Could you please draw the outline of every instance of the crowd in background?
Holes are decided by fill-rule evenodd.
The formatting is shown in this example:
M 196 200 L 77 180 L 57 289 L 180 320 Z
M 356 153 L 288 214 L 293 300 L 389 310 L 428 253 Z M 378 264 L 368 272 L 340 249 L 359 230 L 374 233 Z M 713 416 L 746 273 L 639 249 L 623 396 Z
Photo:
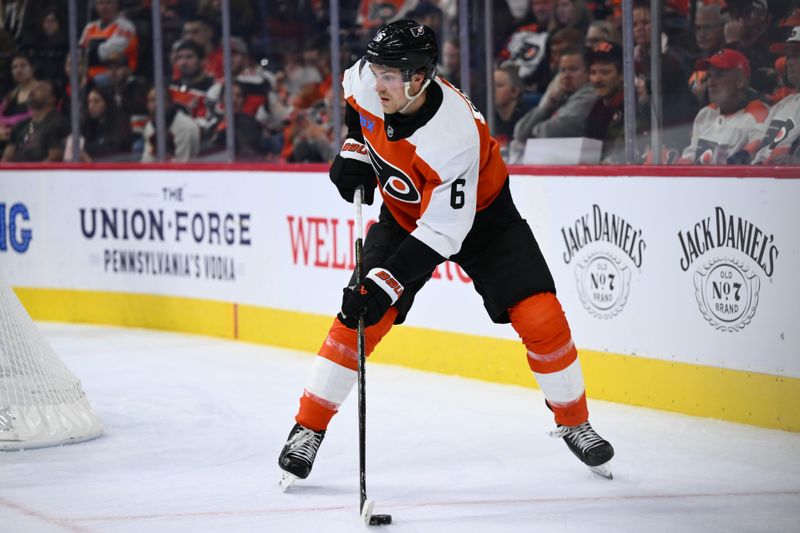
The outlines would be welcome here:
M 621 13 L 621 0 L 493 0 L 494 102 L 487 102 L 481 16 L 482 2 L 472 2 L 470 80 L 461 80 L 457 0 L 344 0 L 340 2 L 342 70 L 362 55 L 366 42 L 382 23 L 408 17 L 433 27 L 440 41 L 439 75 L 464 89 L 482 112 L 492 112 L 493 133 L 509 163 L 521 162 L 528 138 L 589 137 L 602 141 L 602 163 L 625 163 Z M 66 1 L 49 0 L 0 0 L 0 153 L 3 161 L 70 161 L 74 144 L 79 143 L 82 161 L 155 161 L 156 155 L 153 35 L 150 0 L 78 0 L 79 36 L 79 87 L 71 87 Z M 661 60 L 663 100 L 661 162 L 676 164 L 800 164 L 800 13 L 792 0 L 665 0 L 662 16 Z M 332 123 L 333 101 L 328 3 L 321 0 L 230 0 L 232 96 L 237 161 L 292 162 L 328 162 L 337 150 Z M 160 0 L 166 102 L 167 156 L 170 161 L 221 161 L 227 142 L 220 0 Z M 632 12 L 636 72 L 637 146 L 635 162 L 653 161 L 651 145 L 650 0 L 636 1 Z M 71 138 L 71 95 L 77 90 L 80 104 L 80 139 Z

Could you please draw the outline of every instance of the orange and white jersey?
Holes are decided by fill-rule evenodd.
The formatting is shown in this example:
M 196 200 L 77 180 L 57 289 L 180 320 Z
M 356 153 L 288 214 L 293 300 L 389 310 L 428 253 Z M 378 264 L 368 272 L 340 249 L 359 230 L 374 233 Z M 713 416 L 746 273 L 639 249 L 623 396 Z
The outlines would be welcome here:
M 772 108 L 768 117 L 762 127 L 762 132 L 760 147 L 753 160 L 753 164 L 770 164 L 773 158 L 783 155 L 796 153 L 800 139 L 800 92 L 785 97 Z
M 397 134 L 391 123 L 387 124 L 376 89 L 376 78 L 363 59 L 344 72 L 344 97 L 359 115 L 361 131 L 377 176 L 384 203 L 398 223 L 420 241 L 446 259 L 460 250 L 463 240 L 472 227 L 476 213 L 489 206 L 499 193 L 508 175 L 496 141 L 491 138 L 485 119 L 462 93 L 441 78 L 434 79 L 428 88 L 428 98 L 441 91 L 441 103 L 429 119 L 416 124 L 413 132 L 404 137 Z
M 715 104 L 710 104 L 699 111 L 693 125 L 691 143 L 683 152 L 681 162 L 702 165 L 723 165 L 727 163 L 728 158 L 747 147 L 754 141 L 759 125 L 764 122 L 769 112 L 769 107 L 764 103 L 758 100 L 752 100 L 743 108 L 733 113 L 727 115 L 723 114 Z
M 131 21 L 121 15 L 107 25 L 103 25 L 100 20 L 92 21 L 85 26 L 80 41 L 80 46 L 86 49 L 91 47 L 90 42 L 97 42 L 97 55 L 89 54 L 88 75 L 92 78 L 107 71 L 107 67 L 104 63 L 117 57 L 123 56 L 127 58 L 129 67 L 132 72 L 136 71 L 138 64 L 138 40 L 135 27 Z

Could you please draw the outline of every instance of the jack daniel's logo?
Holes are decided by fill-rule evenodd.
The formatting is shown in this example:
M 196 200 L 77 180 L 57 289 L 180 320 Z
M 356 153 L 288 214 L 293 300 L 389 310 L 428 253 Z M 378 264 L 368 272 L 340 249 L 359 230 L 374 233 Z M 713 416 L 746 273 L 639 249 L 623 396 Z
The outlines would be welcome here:
M 747 257 L 756 264 L 767 278 L 771 278 L 779 251 L 774 243 L 774 234 L 768 234 L 751 222 L 743 218 L 726 213 L 723 208 L 718 206 L 713 215 L 697 222 L 691 230 L 677 232 L 682 252 L 680 263 L 682 271 L 688 271 L 698 258 L 708 256 L 694 270 L 693 279 L 696 299 L 702 316 L 718 330 L 732 332 L 740 330 L 750 323 L 756 312 L 762 280 L 758 271 L 747 266 L 743 260 Z
M 642 230 L 635 228 L 621 216 L 604 210 L 595 203 L 591 212 L 581 216 L 570 226 L 562 227 L 561 231 L 566 249 L 562 256 L 565 264 L 569 264 L 576 260 L 574 271 L 579 298 L 587 311 L 596 318 L 609 319 L 620 313 L 627 302 L 630 291 L 632 266 L 641 268 L 646 244 L 642 237 Z

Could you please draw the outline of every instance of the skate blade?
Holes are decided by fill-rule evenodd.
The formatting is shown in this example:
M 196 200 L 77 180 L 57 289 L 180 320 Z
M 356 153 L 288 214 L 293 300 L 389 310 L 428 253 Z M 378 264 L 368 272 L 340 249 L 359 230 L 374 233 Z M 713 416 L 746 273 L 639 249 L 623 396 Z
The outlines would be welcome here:
M 287 492 L 292 486 L 299 478 L 291 473 L 282 470 L 282 475 L 279 481 L 279 486 L 283 492 Z
M 589 468 L 592 472 L 612 481 L 613 479 L 613 475 L 610 468 L 610 461 L 603 464 L 596 466 L 590 466 Z
M 370 525 L 370 521 L 374 507 L 374 501 L 366 499 L 362 507 L 361 512 L 361 518 L 365 525 Z

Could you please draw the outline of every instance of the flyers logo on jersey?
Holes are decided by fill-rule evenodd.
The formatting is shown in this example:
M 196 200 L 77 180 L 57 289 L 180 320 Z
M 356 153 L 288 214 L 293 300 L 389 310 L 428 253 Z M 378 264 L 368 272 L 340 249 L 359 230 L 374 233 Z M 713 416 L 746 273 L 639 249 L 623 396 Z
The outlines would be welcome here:
M 786 139 L 790 132 L 794 129 L 795 125 L 793 120 L 790 118 L 785 121 L 773 120 L 767 133 L 767 139 L 772 138 L 768 143 L 771 149 Z
M 421 199 L 420 193 L 409 176 L 399 169 L 390 164 L 383 159 L 367 141 L 366 146 L 368 150 L 370 159 L 384 193 L 402 202 L 415 204 L 420 203 Z

